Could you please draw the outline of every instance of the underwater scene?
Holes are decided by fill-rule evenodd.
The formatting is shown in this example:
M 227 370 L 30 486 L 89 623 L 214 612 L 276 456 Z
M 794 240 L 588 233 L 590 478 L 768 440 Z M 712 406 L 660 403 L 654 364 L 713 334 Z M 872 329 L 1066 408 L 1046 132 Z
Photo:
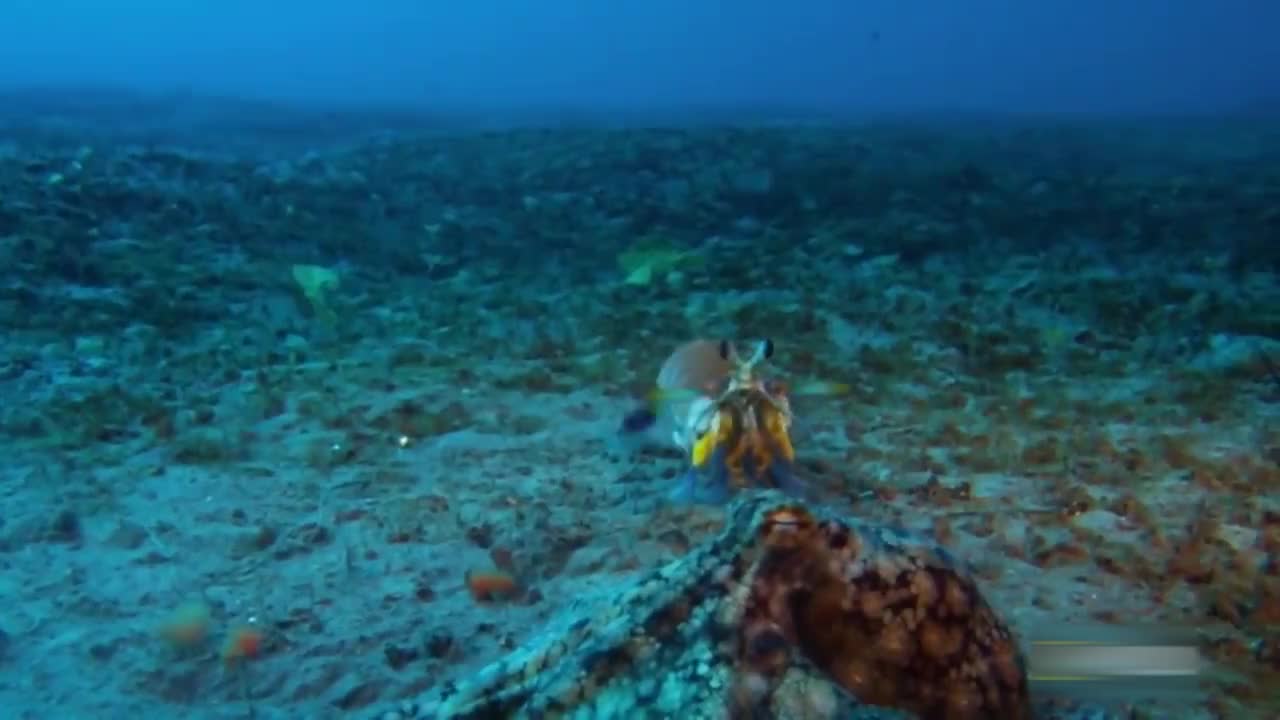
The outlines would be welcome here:
M 555 718 L 717 720 L 1266 720 L 1280 717 L 1280 55 L 1267 36 L 1275 11 L 1245 4 L 1053 2 L 901 3 L 691 3 L 484 2 L 452 9 L 390 0 L 357 10 L 337 3 L 92 3 L 69 0 L 0 11 L 0 720 L 482 720 Z

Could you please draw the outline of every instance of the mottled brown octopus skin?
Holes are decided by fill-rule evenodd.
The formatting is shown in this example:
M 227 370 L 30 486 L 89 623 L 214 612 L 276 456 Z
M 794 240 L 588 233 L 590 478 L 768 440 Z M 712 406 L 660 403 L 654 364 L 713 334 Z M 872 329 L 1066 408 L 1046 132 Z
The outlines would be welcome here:
M 987 719 L 1016 720 L 1030 717 L 1025 665 L 1015 640 L 954 560 L 932 543 L 884 528 L 860 525 L 825 516 L 776 491 L 743 492 L 728 509 L 726 529 L 702 547 L 648 575 L 599 614 L 542 634 L 543 640 L 489 666 L 468 682 L 447 684 L 433 695 L 377 715 L 385 720 L 524 718 L 643 718 L 789 720 L 828 718 L 951 720 Z

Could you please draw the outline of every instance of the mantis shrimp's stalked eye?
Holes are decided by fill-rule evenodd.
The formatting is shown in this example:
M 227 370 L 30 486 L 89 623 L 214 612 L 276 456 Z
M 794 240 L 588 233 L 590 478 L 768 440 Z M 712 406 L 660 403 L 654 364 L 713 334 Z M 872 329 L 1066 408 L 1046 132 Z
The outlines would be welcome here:
M 727 340 L 721 340 L 719 344 L 719 357 L 723 360 L 728 361 L 733 354 L 733 349 L 731 343 Z
M 767 338 L 762 341 L 762 355 L 763 359 L 769 359 L 773 356 L 774 350 L 774 342 L 770 339 Z

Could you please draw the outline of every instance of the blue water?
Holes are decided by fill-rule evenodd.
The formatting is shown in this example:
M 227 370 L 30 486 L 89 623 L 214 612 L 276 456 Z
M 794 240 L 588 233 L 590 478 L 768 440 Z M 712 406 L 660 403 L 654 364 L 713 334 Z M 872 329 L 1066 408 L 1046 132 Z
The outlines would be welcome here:
M 613 3 L 481 0 L 463 5 L 393 0 L 363 4 L 285 0 L 266 9 L 259 2 L 15 0 L 6 3 L 0 31 L 0 87 L 104 85 L 131 89 L 344 104 L 382 103 L 423 108 L 489 106 L 504 108 L 554 105 L 651 111 L 655 108 L 746 106 L 855 111 L 962 110 L 1022 112 L 1215 112 L 1274 102 L 1280 87 L 1280 50 L 1274 40 L 1280 9 L 1265 2 L 1049 1 L 977 0 L 971 3 L 807 0 L 782 5 L 761 0 L 734 3 L 625 0 Z

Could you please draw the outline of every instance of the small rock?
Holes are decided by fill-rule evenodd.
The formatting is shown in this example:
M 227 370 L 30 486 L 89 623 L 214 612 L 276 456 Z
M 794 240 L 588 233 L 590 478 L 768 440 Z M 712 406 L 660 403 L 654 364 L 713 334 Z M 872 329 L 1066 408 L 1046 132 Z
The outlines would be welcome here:
M 330 544 L 333 539 L 332 533 L 326 526 L 312 522 L 308 522 L 290 530 L 283 542 L 273 544 L 276 548 L 272 554 L 275 559 L 282 560 L 298 555 L 308 553 L 318 547 Z M 263 537 L 257 532 L 254 537 L 259 540 Z
M 399 671 L 412 662 L 419 658 L 419 653 L 416 649 L 410 648 L 402 648 L 391 644 L 387 644 L 384 649 L 384 653 L 388 666 L 393 670 Z
M 328 528 L 322 525 L 315 523 L 307 523 L 300 527 L 295 534 L 296 538 L 305 544 L 315 546 L 326 545 L 330 543 L 332 539 L 332 535 Z
M 437 659 L 442 659 L 449 655 L 455 646 L 453 637 L 446 631 L 436 631 L 429 636 L 424 645 L 424 649 L 429 657 Z
M 415 584 L 414 591 L 414 597 L 421 602 L 425 603 L 434 601 L 436 598 L 436 594 L 433 588 L 424 580 L 420 580 Z
M 479 548 L 486 549 L 492 545 L 493 541 L 493 531 L 492 527 L 486 524 L 480 524 L 469 527 L 466 533 L 467 539 Z
M 249 555 L 265 550 L 274 544 L 278 536 L 277 530 L 268 526 L 262 526 L 256 531 L 242 535 L 233 543 L 231 551 L 231 559 L 240 559 Z
M 359 709 L 367 706 L 378 700 L 382 690 L 382 683 L 371 681 L 358 684 L 345 691 L 333 702 L 334 706 L 347 711 Z
M 128 550 L 135 550 L 141 547 L 148 540 L 148 533 L 144 527 L 131 521 L 121 521 L 106 540 L 108 546 Z
M 115 655 L 118 648 L 118 644 L 114 642 L 101 642 L 90 645 L 88 650 L 90 657 L 97 661 L 104 662 L 109 660 Z
M 70 510 L 62 510 L 54 518 L 48 529 L 49 541 L 79 545 L 83 540 L 82 528 L 78 515 Z

